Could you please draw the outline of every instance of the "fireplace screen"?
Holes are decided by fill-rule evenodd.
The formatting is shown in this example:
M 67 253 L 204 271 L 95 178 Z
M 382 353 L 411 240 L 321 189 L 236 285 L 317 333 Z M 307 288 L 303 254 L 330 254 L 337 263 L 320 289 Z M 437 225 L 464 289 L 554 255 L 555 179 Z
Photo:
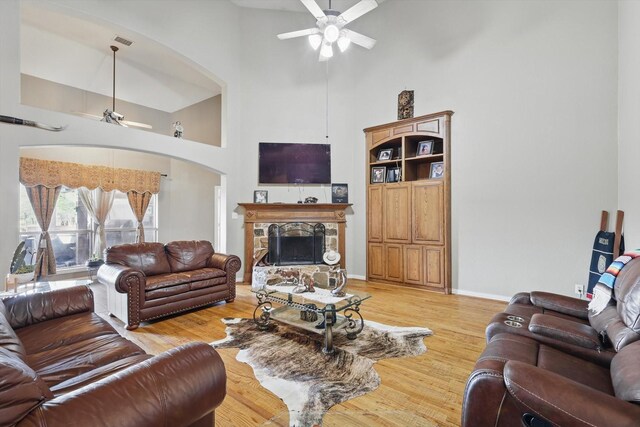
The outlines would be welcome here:
M 325 251 L 325 228 L 323 224 L 293 223 L 281 224 L 283 225 L 273 224 L 268 228 L 268 240 L 269 262 L 273 265 L 321 264 L 323 255 Z

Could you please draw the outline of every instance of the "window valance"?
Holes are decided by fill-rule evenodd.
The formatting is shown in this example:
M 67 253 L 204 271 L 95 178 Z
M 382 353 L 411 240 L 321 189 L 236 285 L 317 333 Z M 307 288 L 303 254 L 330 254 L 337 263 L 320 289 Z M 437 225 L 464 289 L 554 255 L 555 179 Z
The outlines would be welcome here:
M 161 174 L 157 172 L 92 165 L 27 158 L 21 157 L 19 176 L 20 182 L 27 187 L 42 185 L 48 188 L 53 188 L 61 185 L 70 188 L 86 187 L 91 190 L 99 187 L 105 191 L 118 190 L 125 193 L 132 191 L 157 194 L 160 189 L 160 180 Z

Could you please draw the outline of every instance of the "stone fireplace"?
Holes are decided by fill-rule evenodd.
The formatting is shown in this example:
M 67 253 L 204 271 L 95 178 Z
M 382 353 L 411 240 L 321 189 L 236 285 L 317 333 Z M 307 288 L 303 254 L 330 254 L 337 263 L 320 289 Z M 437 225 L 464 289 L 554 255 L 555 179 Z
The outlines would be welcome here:
M 258 252 L 270 249 L 271 230 L 278 229 L 277 233 L 282 237 L 283 231 L 286 233 L 288 229 L 296 229 L 301 224 L 306 224 L 310 229 L 305 226 L 305 235 L 289 236 L 293 240 L 308 240 L 300 238 L 313 236 L 314 240 L 312 246 L 315 254 L 312 262 L 295 262 L 290 258 L 297 259 L 301 256 L 297 252 L 284 254 L 287 263 L 282 265 L 322 263 L 322 256 L 325 251 L 334 250 L 341 254 L 340 268 L 345 268 L 346 257 L 345 250 L 345 233 L 346 217 L 345 210 L 351 206 L 350 204 L 324 204 L 244 203 L 240 204 L 245 210 L 244 222 L 245 234 L 245 247 L 243 264 L 244 270 L 243 282 L 251 283 L 253 260 Z M 315 236 L 324 228 L 324 247 L 320 248 Z

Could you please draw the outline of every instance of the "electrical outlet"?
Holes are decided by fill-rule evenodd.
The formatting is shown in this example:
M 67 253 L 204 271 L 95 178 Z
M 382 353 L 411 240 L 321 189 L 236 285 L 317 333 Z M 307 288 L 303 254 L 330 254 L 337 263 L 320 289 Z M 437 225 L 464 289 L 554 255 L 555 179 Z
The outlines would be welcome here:
M 580 284 L 575 284 L 574 293 L 581 297 L 584 295 L 584 285 Z

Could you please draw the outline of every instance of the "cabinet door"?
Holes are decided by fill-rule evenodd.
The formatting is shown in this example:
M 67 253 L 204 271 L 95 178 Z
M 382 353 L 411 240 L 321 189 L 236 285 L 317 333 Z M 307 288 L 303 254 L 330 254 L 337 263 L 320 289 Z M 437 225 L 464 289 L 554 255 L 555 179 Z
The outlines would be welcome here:
M 383 234 L 382 230 L 383 224 L 383 186 L 371 186 L 368 190 L 368 203 L 367 212 L 368 220 L 367 218 L 368 228 L 368 241 L 373 242 L 382 242 L 383 238 Z
M 405 245 L 404 250 L 405 282 L 413 284 L 422 285 L 424 284 L 424 273 L 423 250 L 423 246 L 413 245 Z
M 444 189 L 442 181 L 425 182 L 413 182 L 413 242 L 427 244 L 444 244 Z
M 411 183 L 404 184 L 391 184 L 385 186 L 383 194 L 383 221 L 384 226 L 383 233 L 385 242 L 404 243 L 410 243 L 411 239 Z
M 391 281 L 402 282 L 404 277 L 403 270 L 403 246 L 399 244 L 384 244 L 384 251 L 385 279 Z
M 444 248 L 440 247 L 424 247 L 425 283 L 428 286 L 444 288 L 445 284 L 444 257 Z
M 368 268 L 368 279 L 384 279 L 384 254 L 383 245 L 378 243 L 370 243 L 368 246 L 368 254 L 367 258 Z

